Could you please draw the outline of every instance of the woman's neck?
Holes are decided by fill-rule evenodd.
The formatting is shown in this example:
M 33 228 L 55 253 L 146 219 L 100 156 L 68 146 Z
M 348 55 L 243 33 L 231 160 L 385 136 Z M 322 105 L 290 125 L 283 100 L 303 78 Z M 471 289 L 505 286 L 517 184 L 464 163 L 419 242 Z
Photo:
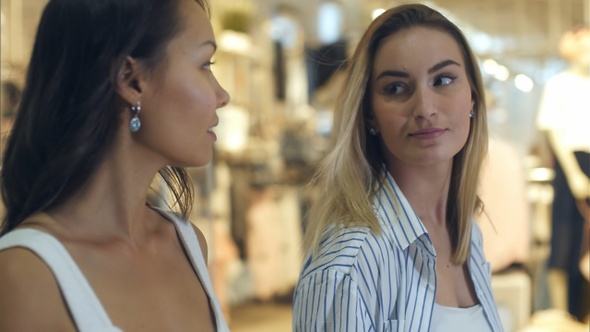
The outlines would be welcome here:
M 147 192 L 156 171 L 147 168 L 143 165 L 133 165 L 131 158 L 111 158 L 107 157 L 88 181 L 72 198 L 58 208 L 48 212 L 63 223 L 64 227 L 78 234 L 82 235 L 88 231 L 98 236 L 108 237 L 112 236 L 133 239 L 145 232 L 145 220 L 149 211 L 146 207 Z
M 446 207 L 448 199 L 451 171 L 451 166 L 447 166 L 424 169 L 413 167 L 408 167 L 401 170 L 397 169 L 392 172 L 393 177 L 415 212 L 419 216 L 421 220 L 439 224 L 446 224 Z

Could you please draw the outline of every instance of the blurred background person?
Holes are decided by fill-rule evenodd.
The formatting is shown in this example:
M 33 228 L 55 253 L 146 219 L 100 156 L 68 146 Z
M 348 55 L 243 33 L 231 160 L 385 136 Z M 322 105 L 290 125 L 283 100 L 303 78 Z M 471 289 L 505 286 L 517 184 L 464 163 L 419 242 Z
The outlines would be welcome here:
M 582 249 L 585 220 L 580 208 L 587 203 L 590 187 L 590 108 L 588 98 L 590 91 L 590 31 L 588 26 L 580 26 L 566 32 L 560 40 L 559 49 L 561 56 L 568 61 L 569 65 L 565 70 L 550 78 L 547 82 L 543 92 L 538 112 L 537 125 L 545 134 L 554 158 L 555 177 L 553 181 L 554 195 L 551 219 L 551 250 L 548 262 L 548 281 L 552 307 L 567 311 L 580 320 L 587 315 L 588 289 L 588 282 L 581 273 L 579 266 L 582 255 Z

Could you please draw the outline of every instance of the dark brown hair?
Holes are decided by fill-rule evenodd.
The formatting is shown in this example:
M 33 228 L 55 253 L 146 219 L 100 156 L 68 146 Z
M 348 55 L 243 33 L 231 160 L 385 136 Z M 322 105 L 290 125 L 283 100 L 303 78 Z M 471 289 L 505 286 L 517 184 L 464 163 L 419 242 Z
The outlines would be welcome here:
M 166 44 L 183 28 L 179 0 L 50 0 L 44 10 L 39 24 L 20 105 L 4 156 L 0 190 L 7 211 L 0 229 L 0 236 L 16 227 L 26 218 L 36 212 L 59 206 L 72 197 L 88 180 L 114 143 L 123 103 L 116 91 L 116 76 L 128 55 L 139 60 L 152 72 L 164 63 Z M 184 168 L 166 167 L 159 172 L 171 190 L 184 217 L 190 213 L 193 193 L 192 183 Z M 196 0 L 204 9 L 208 10 L 206 0 Z

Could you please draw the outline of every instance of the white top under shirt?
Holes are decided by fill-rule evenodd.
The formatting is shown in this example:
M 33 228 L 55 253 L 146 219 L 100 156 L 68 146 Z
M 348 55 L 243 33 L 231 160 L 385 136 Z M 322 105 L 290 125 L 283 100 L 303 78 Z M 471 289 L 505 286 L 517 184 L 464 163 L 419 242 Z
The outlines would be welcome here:
M 479 332 L 490 332 L 492 331 L 485 316 L 482 306 L 478 304 L 467 308 L 463 308 L 443 306 L 435 303 L 432 318 L 431 327 L 431 331 L 436 332 L 476 331 Z

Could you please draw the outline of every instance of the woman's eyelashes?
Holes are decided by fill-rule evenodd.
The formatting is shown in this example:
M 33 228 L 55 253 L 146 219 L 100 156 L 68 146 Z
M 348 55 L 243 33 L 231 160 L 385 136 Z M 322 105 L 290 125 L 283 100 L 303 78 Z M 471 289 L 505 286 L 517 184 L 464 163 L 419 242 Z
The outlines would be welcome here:
M 407 87 L 402 83 L 398 82 L 394 82 L 388 84 L 384 86 L 383 91 L 386 95 L 398 95 L 406 91 Z
M 435 80 L 433 84 L 434 86 L 447 85 L 453 83 L 456 78 L 456 76 L 448 74 L 445 74 L 438 76 Z
M 215 61 L 211 60 L 208 60 L 202 65 L 203 69 L 210 71 L 211 71 L 211 66 L 215 64 Z

